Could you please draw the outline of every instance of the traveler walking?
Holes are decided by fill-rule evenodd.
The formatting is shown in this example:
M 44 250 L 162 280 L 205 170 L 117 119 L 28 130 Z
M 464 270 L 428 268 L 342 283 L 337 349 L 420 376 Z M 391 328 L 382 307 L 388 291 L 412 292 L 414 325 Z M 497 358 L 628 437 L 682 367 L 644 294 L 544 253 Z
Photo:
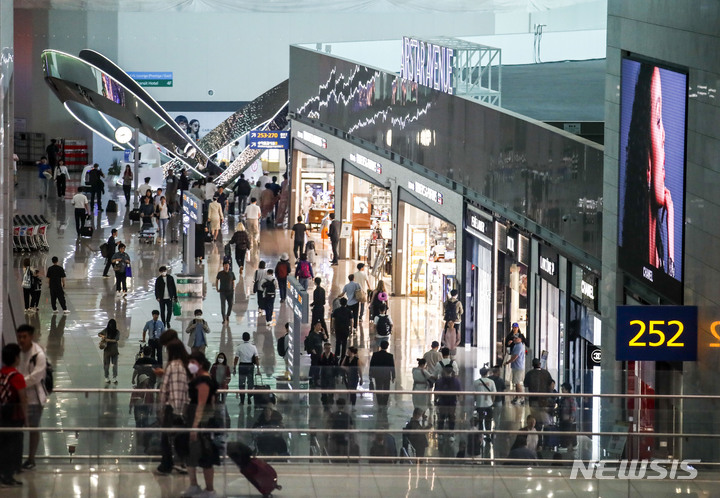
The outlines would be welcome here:
M 90 216 L 90 210 L 87 197 L 83 193 L 83 187 L 79 185 L 77 193 L 73 196 L 72 203 L 74 207 L 74 212 L 76 231 L 79 238 L 81 229 L 84 225 L 85 219 Z
M 342 292 L 348 300 L 348 306 L 353 313 L 353 328 L 357 329 L 358 327 L 360 296 L 363 292 L 359 285 L 354 280 L 354 274 L 350 274 L 348 277 L 348 281 L 344 287 Z
M 302 216 L 297 216 L 297 222 L 291 229 L 291 235 L 293 238 L 293 253 L 296 260 L 299 258 L 300 254 L 304 252 L 305 239 L 307 230 L 307 226 L 301 221 L 303 220 Z
M 167 274 L 167 266 L 162 266 L 158 270 L 159 274 L 155 281 L 154 291 L 156 299 L 159 303 L 161 320 L 165 324 L 165 328 L 170 328 L 170 324 L 172 313 L 173 302 L 178 300 L 177 291 L 175 280 L 173 276 Z
M 94 211 L 95 202 L 97 198 L 98 211 L 103 211 L 101 198 L 104 188 L 104 184 L 102 180 L 105 176 L 103 172 L 99 168 L 99 164 L 95 163 L 92 170 L 88 171 L 88 182 L 90 185 L 91 192 L 90 205 L 91 212 Z
M 240 178 L 237 182 L 235 187 L 236 203 L 238 213 L 244 213 L 246 206 L 249 193 L 250 195 L 251 188 L 250 184 L 245 178 L 244 174 L 240 174 Z
M 194 312 L 194 319 L 191 321 L 186 329 L 186 333 L 189 334 L 188 344 L 191 348 L 191 352 L 199 351 L 205 353 L 207 342 L 206 334 L 210 333 L 209 327 L 206 321 L 202 317 L 203 313 L 201 309 L 196 309 Z
M 52 264 L 45 273 L 48 280 L 48 286 L 50 293 L 50 299 L 53 313 L 58 313 L 57 304 L 58 300 L 64 313 L 69 314 L 67 307 L 64 290 L 66 275 L 64 268 L 59 263 L 58 257 L 54 256 L 52 258 Z
M 244 265 L 247 251 L 251 246 L 251 242 L 244 225 L 242 222 L 238 222 L 234 233 L 229 243 L 235 244 L 235 258 L 238 268 L 239 273 L 242 274 L 244 270 Z
M 383 341 L 380 345 L 380 351 L 373 353 L 371 358 L 369 375 L 374 381 L 374 387 L 376 391 L 389 390 L 391 382 L 395 382 L 395 369 L 394 358 L 392 354 L 387 352 L 389 345 L 388 341 Z M 376 393 L 376 400 L 381 410 L 386 410 L 389 399 L 389 394 Z
M 59 199 L 63 199 L 65 197 L 67 180 L 69 177 L 69 172 L 63 160 L 59 160 L 57 166 L 54 171 L 54 177 L 56 184 L 57 194 Z
M 342 367 L 345 386 L 347 390 L 356 390 L 358 386 L 363 384 L 362 371 L 362 366 L 358 354 L 358 347 L 352 346 L 347 349 L 347 355 L 342 358 L 340 365 Z M 357 394 L 354 392 L 349 394 L 349 400 L 354 412 L 357 399 Z
M 122 242 L 118 246 L 118 251 L 112 257 L 112 263 L 114 268 L 116 281 L 115 289 L 119 296 L 122 290 L 122 297 L 125 298 L 127 293 L 127 269 L 132 264 L 129 255 L 125 252 L 126 246 Z
M 256 346 L 250 342 L 251 335 L 247 332 L 242 333 L 242 343 L 239 344 L 235 354 L 233 369 L 233 375 L 238 374 L 238 389 L 242 390 L 246 389 L 251 391 L 254 387 L 254 369 L 256 362 L 260 363 Z M 243 405 L 245 400 L 245 394 L 240 392 L 240 404 Z M 248 394 L 248 404 L 251 404 L 251 394 Z
M 417 366 L 412 369 L 413 386 L 412 391 L 422 391 L 424 394 L 413 394 L 412 397 L 413 405 L 415 409 L 422 409 L 424 415 L 426 410 L 430 407 L 430 396 L 429 392 L 432 387 L 432 375 L 427 367 L 427 361 L 423 358 L 419 358 L 417 361 Z
M 185 427 L 184 413 L 189 400 L 188 389 L 188 366 L 189 358 L 184 345 L 177 339 L 172 339 L 165 343 L 168 359 L 168 363 L 164 370 L 157 369 L 156 372 L 163 375 L 163 381 L 160 389 L 159 398 L 160 411 L 159 416 L 162 427 L 168 429 Z M 161 460 L 156 472 L 161 475 L 168 475 L 175 469 L 182 473 L 187 471 L 181 470 L 188 452 L 188 436 L 182 433 L 174 434 L 170 431 L 162 431 L 161 436 Z M 178 457 L 178 466 L 174 465 L 174 452 Z M 167 334 L 172 331 L 166 331 L 163 335 Z
M 324 330 L 328 330 L 325 320 L 325 315 L 326 293 L 325 289 L 321 286 L 322 280 L 319 276 L 314 279 L 315 287 L 313 294 L 313 299 L 310 304 L 311 310 L 311 327 L 319 321 L 322 325 Z M 340 355 L 339 354 L 336 350 L 336 355 Z
M 105 379 L 105 383 L 111 383 L 109 372 L 110 362 L 113 366 L 113 371 L 112 382 L 117 384 L 118 364 L 118 359 L 119 353 L 118 344 L 120 337 L 120 333 L 117 328 L 117 324 L 114 319 L 110 319 L 105 327 L 98 335 L 101 339 L 101 349 L 103 349 L 103 364 Z
M 160 314 L 159 310 L 152 310 L 152 319 L 146 322 L 143 328 L 142 342 L 145 342 L 147 337 L 149 336 L 148 342 L 148 347 L 151 348 L 151 356 L 159 365 L 163 365 L 162 350 L 159 340 L 165 329 L 165 325 L 160 319 Z
M 257 198 L 251 196 L 250 203 L 245 210 L 245 216 L 248 234 L 251 242 L 251 250 L 258 246 L 260 236 L 259 221 L 261 214 L 260 206 L 257 206 Z
M 116 236 L 117 238 L 118 230 L 114 228 L 111 230 L 111 234 L 106 243 L 107 245 L 106 252 L 107 256 L 106 259 L 106 263 L 103 272 L 103 277 L 109 277 L 108 273 L 112 263 L 111 260 L 112 256 L 116 253 L 117 243 Z
M 228 323 L 234 299 L 234 293 L 236 278 L 235 274 L 230 269 L 230 262 L 224 261 L 222 269 L 216 276 L 215 286 L 220 295 L 221 315 L 223 319 L 223 323 Z
M 332 252 L 332 256 L 331 265 L 338 265 L 339 251 L 339 244 L 341 228 L 342 225 L 340 221 L 335 219 L 335 213 L 330 213 L 329 217 L 331 221 L 330 226 L 328 232 L 329 237 L 331 241 Z
M 274 273 L 272 269 L 267 269 L 266 274 L 259 284 L 259 287 L 262 293 L 262 308 L 265 312 L 266 322 L 269 324 L 272 320 L 273 311 L 278 283 L 274 276 Z
M 24 376 L 16 369 L 19 365 L 21 350 L 17 343 L 6 344 L 2 349 L 2 368 L 0 372 L 0 385 L 4 386 L 3 391 L 4 396 L 2 410 L 0 414 L 0 427 L 15 427 L 16 431 L 0 432 L 0 472 L 0 483 L 9 486 L 19 485 L 23 483 L 14 479 L 14 474 L 22 471 L 23 433 L 22 429 L 27 417 L 27 403 L 26 382 Z
M 311 263 L 307 260 L 307 256 L 305 253 L 301 253 L 299 261 L 298 259 L 295 270 L 295 277 L 300 283 L 305 290 L 308 290 L 309 284 L 313 277 L 313 271 Z
M 46 371 L 48 366 L 45 352 L 40 345 L 35 342 L 34 334 L 35 330 L 33 326 L 26 324 L 18 326 L 16 333 L 16 340 L 21 350 L 20 355 L 20 361 L 17 369 L 24 377 L 26 384 L 27 410 L 26 427 L 39 428 L 41 415 L 48 396 L 45 384 Z M 29 447 L 27 460 L 23 463 L 22 469 L 29 470 L 36 468 L 35 458 L 39 442 L 40 432 L 29 432 Z
M 132 188 L 133 178 L 133 173 L 131 168 L 129 164 L 127 164 L 123 173 L 123 184 L 122 182 L 124 196 L 126 201 L 126 207 L 129 207 Z
M 291 267 L 289 261 L 289 257 L 287 253 L 281 253 L 280 259 L 276 265 L 274 273 L 278 283 L 280 298 L 281 303 L 285 301 L 287 293 L 287 279 L 291 271 Z
M 30 258 L 23 258 L 22 277 L 22 281 L 21 285 L 23 290 L 24 302 L 25 307 L 24 310 L 25 313 L 29 313 L 35 311 L 31 308 L 32 288 L 32 283 L 34 271 L 31 267 L 31 262 Z
M 362 298 L 358 301 L 360 302 L 359 315 L 359 319 L 362 320 L 364 316 L 365 309 L 365 305 L 368 300 L 367 297 L 370 292 L 370 286 L 367 273 L 365 271 L 365 263 L 358 263 L 356 267 L 357 271 L 353 273 L 354 280 L 360 287 L 363 293 Z

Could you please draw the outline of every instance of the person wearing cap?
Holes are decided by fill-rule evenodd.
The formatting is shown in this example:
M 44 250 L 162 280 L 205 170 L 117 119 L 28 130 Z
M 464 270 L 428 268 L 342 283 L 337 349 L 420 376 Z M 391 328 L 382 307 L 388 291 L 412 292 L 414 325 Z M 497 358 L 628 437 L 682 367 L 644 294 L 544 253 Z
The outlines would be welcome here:
M 299 259 L 300 254 L 303 253 L 305 243 L 305 239 L 307 230 L 307 226 L 303 222 L 302 216 L 297 216 L 297 222 L 291 229 L 291 236 L 293 236 L 293 253 L 296 260 Z
M 532 363 L 533 369 L 528 371 L 524 377 L 524 385 L 527 392 L 534 393 L 552 393 L 551 383 L 554 382 L 550 373 L 541 367 L 541 362 L 539 358 L 533 358 Z M 528 398 L 528 403 L 530 410 L 537 422 L 538 430 L 542 430 L 543 425 L 550 423 L 550 416 L 548 411 L 549 397 L 541 397 L 533 396 Z
M 516 393 L 523 393 L 523 383 L 525 372 L 525 359 L 526 351 L 520 335 L 516 335 L 513 339 L 514 344 L 511 353 L 510 358 L 503 365 L 510 365 L 512 374 L 512 382 L 515 386 Z M 512 401 L 513 404 L 524 404 L 524 400 L 517 396 Z
M 280 259 L 276 265 L 274 273 L 275 273 L 275 277 L 278 283 L 278 288 L 280 296 L 280 301 L 281 303 L 285 301 L 287 292 L 287 278 L 292 270 L 289 260 L 289 256 L 285 251 L 280 255 Z
M 522 342 L 526 344 L 526 339 L 520 330 L 518 322 L 514 322 L 511 326 L 511 330 L 508 334 L 505 339 L 505 347 L 508 348 L 508 353 L 510 353 L 514 345 L 514 337 L 519 336 Z

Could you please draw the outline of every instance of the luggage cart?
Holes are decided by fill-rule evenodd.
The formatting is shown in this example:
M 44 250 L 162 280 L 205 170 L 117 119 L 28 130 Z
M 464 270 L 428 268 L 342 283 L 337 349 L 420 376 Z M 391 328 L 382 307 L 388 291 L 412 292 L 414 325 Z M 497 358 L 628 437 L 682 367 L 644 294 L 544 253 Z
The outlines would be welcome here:
M 156 240 L 157 231 L 155 227 L 151 224 L 143 225 L 138 235 L 139 241 L 142 243 L 150 244 L 154 244 Z
M 39 226 L 38 233 L 38 238 L 39 244 L 42 250 L 49 250 L 50 247 L 48 242 L 47 235 L 47 231 L 50 225 L 48 221 L 44 216 L 40 215 L 35 215 L 34 217 Z

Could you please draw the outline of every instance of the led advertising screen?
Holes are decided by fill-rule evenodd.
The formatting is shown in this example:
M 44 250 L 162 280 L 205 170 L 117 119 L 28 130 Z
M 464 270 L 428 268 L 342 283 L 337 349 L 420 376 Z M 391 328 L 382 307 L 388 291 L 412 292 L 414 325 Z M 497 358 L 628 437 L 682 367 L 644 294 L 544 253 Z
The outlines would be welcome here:
M 677 303 L 682 303 L 685 172 L 687 98 L 688 74 L 624 57 L 621 70 L 621 114 L 620 119 L 618 257 L 619 267 L 647 284 L 660 294 Z

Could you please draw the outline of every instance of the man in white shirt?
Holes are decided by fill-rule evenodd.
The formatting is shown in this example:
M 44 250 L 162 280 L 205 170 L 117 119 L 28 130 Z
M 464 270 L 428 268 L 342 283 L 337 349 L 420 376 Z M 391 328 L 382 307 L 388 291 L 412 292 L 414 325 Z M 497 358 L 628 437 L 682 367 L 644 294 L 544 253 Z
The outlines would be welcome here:
M 212 199 L 217 189 L 217 185 L 214 182 L 212 177 L 208 177 L 207 182 L 205 185 L 205 199 L 208 200 Z
M 246 384 L 248 390 L 254 389 L 254 358 L 258 358 L 258 352 L 256 346 L 250 342 L 250 335 L 247 331 L 242 334 L 242 341 L 237 348 L 233 367 L 233 375 L 238 374 L 239 384 L 238 389 L 245 389 Z M 245 395 L 240 393 L 240 403 L 244 405 Z M 248 405 L 251 401 L 251 395 L 248 395 Z
M 89 203 L 87 197 L 83 193 L 83 187 L 79 185 L 78 189 L 78 193 L 73 196 L 72 203 L 75 208 L 75 218 L 76 230 L 79 236 L 81 228 L 83 227 L 86 216 L 89 216 L 90 212 L 89 207 Z
M 438 380 L 442 375 L 444 367 L 449 365 L 452 366 L 453 374 L 456 378 L 459 374 L 459 368 L 457 363 L 454 359 L 450 358 L 450 349 L 444 346 L 441 350 L 442 358 L 436 365 L 434 370 L 433 375 Z
M 246 207 L 245 214 L 247 230 L 251 240 L 251 247 L 259 242 L 259 219 L 261 216 L 261 210 L 257 203 L 257 197 L 251 197 L 250 204 Z
M 494 398 L 490 393 L 495 393 L 496 389 L 494 381 L 488 377 L 489 368 L 483 367 L 480 371 L 480 378 L 474 381 L 473 386 L 474 390 L 479 393 L 487 393 L 489 394 L 475 394 L 475 407 L 478 419 L 478 429 L 489 431 L 492 429 L 493 411 L 493 404 Z
M 149 183 L 151 179 L 150 177 L 145 177 L 144 179 L 144 183 L 139 186 L 137 191 L 140 198 L 141 198 L 146 195 L 147 190 L 151 190 L 152 192 L 152 187 Z
M 354 280 L 360 287 L 362 291 L 366 293 L 369 288 L 368 276 L 366 272 L 364 271 L 365 265 L 364 263 L 357 263 L 357 270 L 354 274 Z M 361 301 L 360 304 L 359 315 L 359 319 L 362 320 L 364 315 L 365 307 L 365 301 Z
M 16 340 L 21 350 L 19 363 L 16 369 L 25 377 L 26 387 L 25 391 L 27 398 L 27 414 L 26 427 L 38 427 L 44 405 L 47 400 L 47 393 L 44 385 L 47 363 L 45 352 L 34 340 L 34 327 L 28 324 L 18 326 L 16 333 Z M 40 432 L 30 432 L 29 441 L 28 459 L 23 463 L 22 468 L 29 470 L 35 468 L 35 457 L 39 441 Z
M 259 186 L 263 189 L 264 189 L 266 184 L 271 182 L 271 179 L 268 171 L 263 171 L 263 175 L 259 178 Z

